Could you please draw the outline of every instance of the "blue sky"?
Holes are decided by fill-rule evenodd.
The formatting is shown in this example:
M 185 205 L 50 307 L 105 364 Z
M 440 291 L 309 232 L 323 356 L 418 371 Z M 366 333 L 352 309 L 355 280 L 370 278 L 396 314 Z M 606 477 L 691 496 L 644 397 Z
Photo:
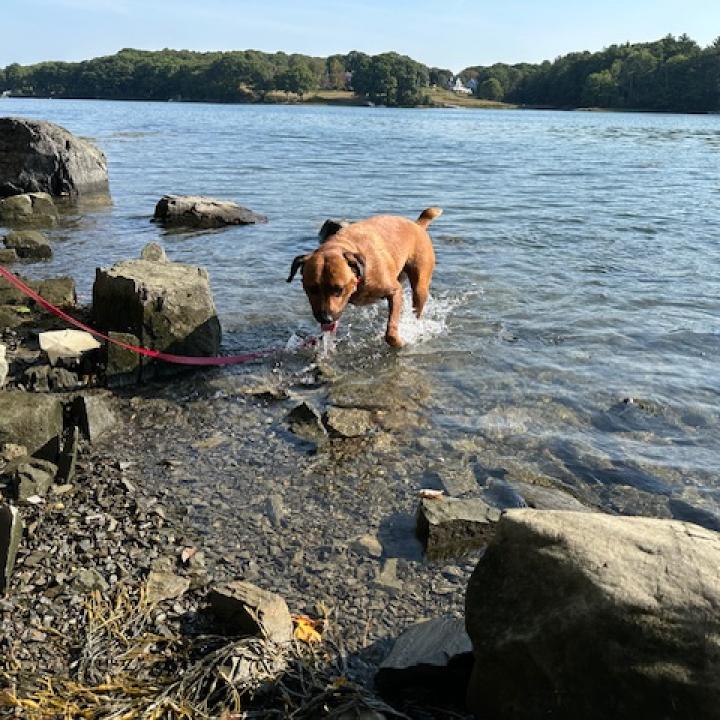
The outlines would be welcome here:
M 281 50 L 322 56 L 357 49 L 372 54 L 389 50 L 405 53 L 424 63 L 458 71 L 467 66 L 497 62 L 535 62 L 579 49 L 597 50 L 614 43 L 654 40 L 669 33 L 677 35 L 685 32 L 705 46 L 720 34 L 720 2 L 716 0 L 497 0 L 363 0 L 342 3 L 337 0 L 77 0 L 2 0 L 0 47 L 0 68 L 15 61 L 25 64 L 46 60 L 79 60 L 113 53 L 122 48 L 216 50 L 246 49 Z

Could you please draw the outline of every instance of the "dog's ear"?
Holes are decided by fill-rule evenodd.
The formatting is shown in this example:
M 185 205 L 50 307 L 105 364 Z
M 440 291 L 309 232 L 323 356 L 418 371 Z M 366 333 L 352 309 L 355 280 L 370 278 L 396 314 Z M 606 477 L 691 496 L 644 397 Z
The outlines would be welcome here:
M 358 280 L 363 280 L 365 276 L 365 258 L 361 253 L 346 251 L 343 254 L 348 263 L 348 264 L 355 274 Z
M 304 255 L 299 255 L 295 257 L 292 263 L 289 276 L 288 275 L 287 282 L 289 283 L 293 280 L 298 270 L 303 267 L 304 264 L 310 256 L 308 253 Z

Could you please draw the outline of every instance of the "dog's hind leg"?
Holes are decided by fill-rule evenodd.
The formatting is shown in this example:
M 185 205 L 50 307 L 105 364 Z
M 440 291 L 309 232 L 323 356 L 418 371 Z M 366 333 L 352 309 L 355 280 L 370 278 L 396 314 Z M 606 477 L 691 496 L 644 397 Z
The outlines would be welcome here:
M 411 266 L 406 266 L 406 270 L 412 291 L 413 309 L 417 318 L 420 318 L 429 295 L 429 291 L 434 265 L 434 257 L 430 257 L 431 261 L 420 264 L 415 264 Z

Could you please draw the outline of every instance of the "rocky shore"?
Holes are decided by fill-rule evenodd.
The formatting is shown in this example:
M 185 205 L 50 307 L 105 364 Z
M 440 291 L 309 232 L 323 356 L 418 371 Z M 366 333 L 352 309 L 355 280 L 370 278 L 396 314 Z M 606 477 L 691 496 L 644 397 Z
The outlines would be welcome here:
M 222 335 L 206 270 L 173 262 L 158 244 L 150 244 L 139 258 L 118 258 L 112 267 L 97 269 L 92 307 L 78 307 L 71 278 L 30 282 L 40 296 L 107 334 L 115 343 L 73 332 L 0 277 L 0 716 L 36 718 L 364 718 L 712 718 L 718 716 L 718 627 L 720 542 L 715 531 L 691 523 L 603 514 L 547 476 L 508 480 L 488 475 L 483 459 L 468 453 L 460 463 L 446 462 L 444 439 L 418 445 L 406 430 L 423 419 L 420 401 L 353 393 L 340 370 L 308 344 L 294 352 L 303 360 L 291 373 L 266 360 L 230 368 L 178 373 L 178 367 L 135 353 L 128 345 L 176 355 L 213 356 L 222 353 Z M 57 186 L 36 178 L 29 188 L 8 172 L 0 180 L 8 199 L 0 201 L 7 257 L 19 270 L 47 240 L 23 234 L 63 221 L 53 196 L 25 197 Z M 158 206 L 180 208 L 169 225 L 210 226 L 266 219 L 208 198 L 168 196 Z M 66 186 L 82 193 L 83 182 L 67 179 Z M 218 223 L 204 216 L 219 207 Z

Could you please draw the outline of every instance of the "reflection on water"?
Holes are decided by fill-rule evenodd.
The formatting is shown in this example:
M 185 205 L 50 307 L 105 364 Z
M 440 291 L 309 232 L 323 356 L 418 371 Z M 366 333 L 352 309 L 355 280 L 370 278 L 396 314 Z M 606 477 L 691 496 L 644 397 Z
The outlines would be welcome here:
M 315 245 L 315 234 L 326 217 L 361 217 L 385 211 L 415 217 L 425 206 L 440 205 L 446 212 L 432 227 L 439 262 L 427 315 L 420 323 L 404 314 L 402 331 L 411 344 L 395 354 L 381 342 L 387 308 L 350 309 L 343 319 L 335 350 L 323 361 L 334 380 L 318 389 L 336 403 L 382 410 L 387 430 L 396 434 L 394 473 L 414 472 L 439 461 L 460 466 L 469 462 L 504 482 L 562 485 L 584 500 L 612 510 L 693 519 L 711 527 L 720 511 L 717 470 L 720 451 L 720 267 L 719 117 L 535 112 L 420 111 L 353 108 L 272 107 L 11 100 L 7 112 L 55 121 L 78 134 L 94 137 L 108 156 L 113 205 L 78 215 L 69 228 L 56 230 L 56 259 L 29 272 L 72 272 L 87 300 L 96 265 L 135 255 L 148 240 L 162 241 L 172 259 L 208 266 L 225 328 L 228 350 L 283 345 L 292 337 L 316 331 L 301 288 L 283 283 L 291 257 Z M 164 192 L 205 194 L 233 200 L 270 216 L 270 224 L 205 233 L 167 234 L 149 222 L 156 201 Z M 312 360 L 305 351 L 286 355 L 272 368 L 277 376 L 292 377 Z

